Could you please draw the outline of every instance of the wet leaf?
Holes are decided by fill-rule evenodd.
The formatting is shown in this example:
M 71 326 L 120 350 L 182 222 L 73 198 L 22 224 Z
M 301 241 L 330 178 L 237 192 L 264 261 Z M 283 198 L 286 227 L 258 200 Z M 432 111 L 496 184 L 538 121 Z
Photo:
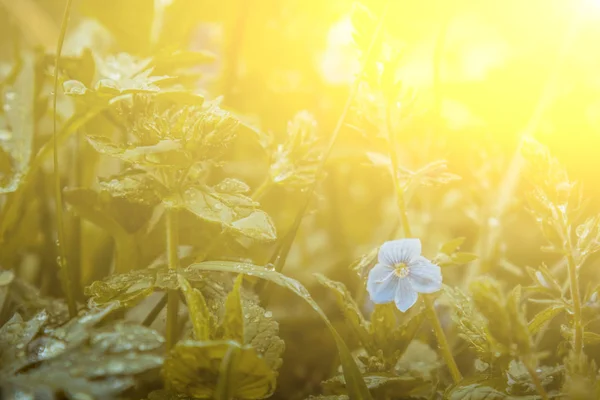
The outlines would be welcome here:
M 240 291 L 244 275 L 239 275 L 235 281 L 234 287 L 228 296 L 225 303 L 225 315 L 221 327 L 223 330 L 223 339 L 232 340 L 240 343 L 244 343 L 244 315 Z
M 188 188 L 181 197 L 181 206 L 200 218 L 209 222 L 221 224 L 225 228 L 233 232 L 261 241 L 271 241 L 276 239 L 275 228 L 271 219 L 265 212 L 257 209 L 258 204 L 248 197 L 240 193 L 241 188 L 246 186 L 240 182 L 232 179 L 228 179 L 213 187 L 204 186 Z
M 199 341 L 205 341 L 211 339 L 214 326 L 214 322 L 205 299 L 200 291 L 193 288 L 187 280 L 183 276 L 178 276 L 178 281 L 181 289 L 186 299 L 187 306 L 189 311 L 190 319 L 192 323 L 195 338 Z
M 372 399 L 370 394 L 363 380 L 359 369 L 348 348 L 327 317 L 310 295 L 308 291 L 297 281 L 275 271 L 268 270 L 262 267 L 250 264 L 245 264 L 220 261 L 222 262 L 207 262 L 192 264 L 189 268 L 201 270 L 239 273 L 265 279 L 290 290 L 307 302 L 319 315 L 326 324 L 334 338 L 337 346 L 346 379 L 348 383 L 347 388 L 350 398 L 355 399 Z
M 3 380 L 14 388 L 15 392 L 21 395 L 28 393 L 64 393 L 68 396 L 114 397 L 136 384 L 137 375 L 158 369 L 163 364 L 162 349 L 164 339 L 156 332 L 143 326 L 119 323 L 97 327 L 116 307 L 110 306 L 103 309 L 93 310 L 76 318 L 57 328 L 41 331 L 39 325 L 47 321 L 47 314 L 41 313 L 26 323 L 15 321 L 7 327 L 7 332 L 19 332 L 19 343 L 16 343 L 17 360 L 2 369 Z M 0 335 L 10 339 L 11 335 Z
M 457 251 L 464 242 L 466 238 L 464 237 L 458 237 L 456 238 L 451 240 L 443 244 L 441 248 L 440 247 L 440 252 L 450 256 L 451 255 Z
M 233 387 L 228 388 L 235 398 L 246 399 L 260 399 L 268 397 L 273 393 L 276 384 L 274 372 L 270 369 L 263 359 L 258 356 L 252 347 L 244 346 L 232 341 L 216 341 L 202 342 L 189 340 L 180 342 L 173 349 L 166 360 L 163 369 L 164 378 L 168 385 L 178 392 L 197 398 L 209 399 L 214 397 L 219 374 L 220 366 L 223 360 L 232 348 L 239 352 L 230 366 L 230 381 Z
M 179 290 L 178 274 L 189 281 L 194 282 L 203 293 L 208 304 L 216 297 L 224 297 L 225 293 L 222 286 L 216 282 L 207 274 L 188 267 L 177 270 L 171 270 L 165 265 L 136 270 L 121 274 L 112 275 L 101 281 L 96 281 L 85 289 L 86 296 L 90 296 L 90 304 L 99 306 L 117 301 L 123 307 L 130 307 L 149 295 L 156 290 Z
M 258 354 L 262 357 L 272 370 L 276 370 L 280 368 L 283 362 L 281 358 L 285 348 L 285 344 L 283 340 L 279 338 L 279 324 L 275 320 L 271 312 L 267 311 L 259 305 L 259 298 L 255 295 L 251 296 L 245 295 L 242 302 L 243 307 L 244 339 L 243 343 L 252 346 Z

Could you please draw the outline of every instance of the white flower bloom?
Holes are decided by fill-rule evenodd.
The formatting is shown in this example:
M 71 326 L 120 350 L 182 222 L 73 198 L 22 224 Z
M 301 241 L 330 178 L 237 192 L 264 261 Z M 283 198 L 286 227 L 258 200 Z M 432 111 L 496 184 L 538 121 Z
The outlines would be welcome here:
M 420 255 L 421 243 L 419 239 L 400 239 L 386 242 L 379 248 L 378 262 L 369 273 L 367 284 L 367 290 L 372 301 L 377 304 L 388 303 L 394 301 L 400 311 L 405 312 L 416 303 L 419 293 L 432 293 L 441 289 L 442 281 L 441 268 Z

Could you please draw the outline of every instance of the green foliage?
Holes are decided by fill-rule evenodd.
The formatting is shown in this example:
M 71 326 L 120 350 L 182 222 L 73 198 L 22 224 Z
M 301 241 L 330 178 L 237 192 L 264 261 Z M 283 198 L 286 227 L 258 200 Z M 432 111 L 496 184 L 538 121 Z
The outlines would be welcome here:
M 60 1 L 0 1 L 0 382 L 0 397 L 10 399 L 321 399 L 325 400 L 414 399 L 530 400 L 599 398 L 600 288 L 596 266 L 600 249 L 600 216 L 594 179 L 599 121 L 594 71 L 598 63 L 591 50 L 583 58 L 569 53 L 569 62 L 542 62 L 552 68 L 546 88 L 539 79 L 548 75 L 542 66 L 526 69 L 540 47 L 554 51 L 563 31 L 555 3 L 550 20 L 535 6 L 509 1 L 496 6 L 459 7 L 452 2 L 407 6 L 398 1 L 333 1 L 83 0 L 75 2 L 63 44 L 59 30 Z M 424 256 L 443 269 L 443 291 L 423 296 L 405 313 L 394 304 L 373 304 L 364 287 L 384 242 L 405 237 L 419 238 Z M 595 29 L 585 29 L 563 48 L 578 49 Z M 529 19 L 552 26 L 552 30 L 529 29 Z M 528 28 L 528 35 L 513 27 L 517 13 Z M 587 87 L 580 99 L 569 93 L 582 85 Z M 407 276 L 417 287 L 421 278 L 415 271 Z M 60 55 L 52 53 L 57 40 L 65 47 Z M 497 23 L 479 26 L 491 14 Z M 500 29 L 510 13 L 510 29 Z M 529 110 L 536 110 L 523 131 Z M 534 219 L 521 218 L 525 208 Z

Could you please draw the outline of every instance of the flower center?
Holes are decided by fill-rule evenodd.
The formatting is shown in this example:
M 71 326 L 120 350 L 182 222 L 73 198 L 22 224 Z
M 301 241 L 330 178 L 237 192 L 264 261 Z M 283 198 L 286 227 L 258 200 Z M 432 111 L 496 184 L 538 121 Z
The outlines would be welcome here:
M 395 275 L 399 277 L 400 278 L 404 278 L 408 275 L 409 271 L 407 264 L 402 262 L 402 263 L 397 264 L 394 266 L 395 270 L 394 271 Z

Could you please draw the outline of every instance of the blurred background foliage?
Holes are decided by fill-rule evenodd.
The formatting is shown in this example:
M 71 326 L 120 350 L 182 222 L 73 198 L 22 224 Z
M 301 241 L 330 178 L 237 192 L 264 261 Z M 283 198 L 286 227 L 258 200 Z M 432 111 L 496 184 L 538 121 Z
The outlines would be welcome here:
M 572 180 L 586 182 L 584 195 L 592 212 L 598 212 L 600 149 L 600 2 L 577 0 L 503 0 L 427 0 L 416 2 L 394 0 L 385 28 L 403 53 L 396 76 L 417 95 L 408 116 L 402 118 L 398 136 L 403 166 L 414 171 L 437 159 L 446 159 L 449 171 L 463 178 L 446 186 L 427 188 L 410 204 L 414 234 L 424 240 L 424 254 L 434 254 L 441 242 L 460 235 L 468 238 L 463 248 L 477 252 L 486 271 L 511 284 L 525 281 L 524 266 L 540 264 L 542 236 L 521 205 L 523 187 L 511 192 L 506 211 L 496 216 L 493 206 L 503 194 L 500 185 L 523 134 L 533 135 L 551 151 L 567 169 Z M 80 56 L 90 49 L 99 57 L 125 52 L 141 58 L 181 49 L 212 52 L 215 59 L 198 67 L 195 91 L 213 97 L 223 95 L 223 106 L 276 143 L 284 141 L 288 122 L 302 109 L 314 114 L 319 138 L 325 143 L 331 135 L 359 67 L 358 54 L 352 41 L 351 0 L 76 0 L 66 39 L 63 56 Z M 362 285 L 358 277 L 348 274 L 348 265 L 380 243 L 394 236 L 398 219 L 389 173 L 377 164 L 377 153 L 387 154 L 386 142 L 377 139 L 379 132 L 363 125 L 357 108 L 343 128 L 310 211 L 304 219 L 284 271 L 306 284 L 325 307 L 329 298 L 311 276 L 317 271 L 356 289 Z M 270 300 L 287 346 L 278 382 L 278 398 L 293 399 L 315 391 L 334 366 L 323 362 L 325 350 L 335 357 L 335 347 L 323 334 L 324 326 L 301 305 L 274 289 Z M 56 45 L 64 3 L 53 0 L 0 0 L 0 77 L 7 78 L 21 48 L 29 48 L 51 56 Z M 250 135 L 237 140 L 222 174 L 238 176 L 252 187 L 258 187 L 270 168 L 267 154 Z M 304 201 L 303 191 L 275 186 L 261 197 L 261 206 L 274 219 L 280 238 L 288 231 Z M 104 240 L 80 244 L 88 257 L 80 279 L 85 286 L 104 275 L 110 245 Z M 2 264 L 22 262 L 33 249 L 46 245 L 47 259 L 41 266 L 55 269 L 52 245 L 37 239 L 53 228 L 42 217 L 32 224 L 40 231 L 22 248 L 3 251 Z M 445 270 L 445 281 L 452 285 L 465 286 L 472 266 Z M 41 117 L 37 147 L 51 133 L 48 115 Z M 253 248 L 247 257 L 265 262 L 269 253 L 263 248 Z M 190 232 L 191 242 L 197 243 L 214 232 Z M 112 167 L 102 164 L 102 169 L 82 170 L 90 179 Z M 99 116 L 88 130 L 101 131 L 108 124 Z M 77 72 L 82 83 L 94 73 L 83 66 Z M 68 115 L 70 106 L 60 95 L 59 114 Z M 222 245 L 211 251 L 224 259 L 231 250 Z M 383 0 L 364 1 L 373 10 L 380 10 Z M 498 237 L 478 239 L 500 226 Z M 46 282 L 44 292 L 57 294 L 51 283 Z M 581 272 L 597 278 L 593 267 Z M 320 352 L 305 351 L 318 343 Z M 365 95 L 361 102 L 377 101 Z

